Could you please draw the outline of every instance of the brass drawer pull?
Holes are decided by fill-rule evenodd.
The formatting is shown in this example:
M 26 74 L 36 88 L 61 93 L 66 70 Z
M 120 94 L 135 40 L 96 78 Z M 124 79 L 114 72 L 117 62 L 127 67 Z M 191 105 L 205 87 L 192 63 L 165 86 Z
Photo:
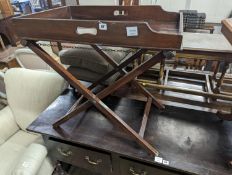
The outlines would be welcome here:
M 65 151 L 61 148 L 57 148 L 57 151 L 63 156 L 67 157 L 72 155 L 72 152 L 70 151 Z
M 145 171 L 140 172 L 142 173 L 138 173 L 133 169 L 135 168 L 130 167 L 130 169 L 129 170 L 132 175 L 146 175 L 149 174 Z
M 85 156 L 85 160 L 87 160 L 89 164 L 93 165 L 97 165 L 101 163 L 102 161 L 103 160 L 99 159 L 95 162 L 96 161 L 91 161 L 89 157 L 90 156 Z

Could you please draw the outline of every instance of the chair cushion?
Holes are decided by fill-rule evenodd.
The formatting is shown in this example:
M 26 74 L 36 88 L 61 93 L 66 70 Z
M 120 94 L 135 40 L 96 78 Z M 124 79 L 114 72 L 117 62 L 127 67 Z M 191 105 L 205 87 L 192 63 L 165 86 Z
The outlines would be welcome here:
M 19 127 L 17 125 L 11 110 L 8 105 L 7 107 L 6 107 L 1 110 L 0 111 L 0 145 L 2 144 L 14 134 L 19 130 Z
M 104 74 L 100 74 L 89 70 L 88 69 L 76 67 L 70 66 L 67 70 L 78 79 L 84 81 L 90 82 L 94 82 L 98 80 L 99 79 L 104 76 Z M 118 78 L 120 74 L 118 73 L 117 73 L 105 81 L 103 82 L 102 83 L 102 84 L 107 85 L 111 84 L 113 82 Z
M 0 147 L 0 153 L 1 157 L 0 162 L 0 174 L 3 175 L 11 174 L 14 168 L 18 162 L 21 156 L 28 146 L 32 143 L 43 143 L 42 137 L 38 135 L 29 133 L 21 130 L 20 130 L 17 132 L 12 136 L 3 144 Z
M 54 170 L 54 166 L 51 160 L 47 157 L 43 162 L 37 174 L 38 175 L 52 175 Z
M 85 46 L 86 48 L 90 48 L 90 50 L 82 48 L 75 48 L 66 50 L 62 50 L 59 54 L 61 62 L 62 63 L 68 65 L 74 66 L 75 67 L 84 68 L 100 74 L 104 74 L 109 71 L 112 70 L 112 66 L 96 51 L 91 48 L 89 47 L 91 46 Z M 126 56 L 126 53 L 124 52 L 108 51 L 105 52 L 118 63 Z M 115 48 L 109 47 L 104 47 L 107 49 L 111 49 L 115 50 Z
M 17 123 L 21 129 L 25 130 L 31 122 L 35 120 L 35 118 L 53 102 L 60 94 L 66 87 L 66 84 L 63 78 L 58 75 L 57 73 L 44 71 L 32 70 L 21 68 L 14 68 L 8 70 L 5 75 L 5 79 L 4 79 L 6 87 L 6 91 L 8 102 Z
M 47 155 L 47 150 L 45 146 L 39 144 L 31 143 L 24 152 L 17 164 L 12 173 L 12 175 L 36 175 L 38 172 L 41 166 Z

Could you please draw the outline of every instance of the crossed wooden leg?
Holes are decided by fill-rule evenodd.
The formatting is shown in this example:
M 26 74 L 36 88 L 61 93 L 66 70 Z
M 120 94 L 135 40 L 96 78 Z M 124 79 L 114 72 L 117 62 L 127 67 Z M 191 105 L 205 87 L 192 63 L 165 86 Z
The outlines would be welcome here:
M 160 53 L 156 55 L 139 66 L 135 69 L 125 75 L 118 80 L 107 87 L 96 95 L 99 99 L 102 99 L 109 95 L 127 83 L 131 81 L 133 81 L 134 85 L 144 90 L 142 92 L 152 98 L 152 102 L 157 106 L 160 106 L 160 110 L 164 108 L 153 96 L 150 92 L 145 89 L 139 84 L 137 83 L 138 82 L 134 83 L 134 78 L 141 74 L 146 70 L 151 67 L 155 64 L 159 62 L 160 60 L 165 58 L 165 57 L 161 51 Z M 77 108 L 67 115 L 62 117 L 56 122 L 52 125 L 55 127 L 57 127 L 59 126 L 70 119 L 71 118 L 75 116 L 79 113 L 87 109 L 92 106 L 89 100 L 86 102 L 78 106 Z M 113 72 L 117 72 L 114 68 Z M 110 71 L 109 74 L 111 73 Z
M 144 135 L 148 119 L 148 118 L 150 111 L 152 102 L 158 109 L 164 109 L 164 106 L 157 100 L 156 100 L 154 96 L 142 86 L 135 80 L 132 80 L 132 85 L 134 85 L 137 89 L 139 91 L 148 98 L 147 99 L 147 100 L 145 108 L 141 125 L 140 129 L 139 134 L 141 137 L 144 137 Z M 92 45 L 92 46 L 106 61 L 114 67 L 114 69 L 118 69 L 119 65 L 118 63 L 103 51 L 102 50 L 101 48 L 96 45 Z M 126 72 L 124 69 L 120 70 L 122 69 L 118 70 L 120 71 L 121 75 L 125 75 L 129 72 Z M 163 62 L 164 59 L 160 61 Z
M 160 61 L 165 58 L 165 55 L 161 52 L 145 62 L 138 67 L 115 82 L 111 85 L 107 87 L 96 95 L 94 94 L 88 89 L 77 79 L 70 73 L 61 65 L 57 62 L 48 54 L 40 47 L 33 41 L 26 41 L 25 44 L 39 56 L 65 79 L 81 93 L 81 94 L 85 95 L 83 96 L 89 100 L 85 102 L 69 114 L 77 113 L 84 110 L 88 108 L 93 104 L 100 112 L 114 124 L 125 132 L 133 138 L 152 155 L 158 155 L 158 151 L 147 142 L 137 133 L 109 108 L 100 100 L 107 96 L 116 90 L 120 87 L 129 82 L 149 68 Z M 63 123 L 63 120 L 67 121 L 70 117 L 70 116 L 66 118 L 55 123 L 54 127 L 59 126 L 60 123 Z
M 139 91 L 148 98 L 145 108 L 140 130 L 139 135 L 142 137 L 144 137 L 145 130 L 152 103 L 159 109 L 164 109 L 164 106 L 157 100 L 156 100 L 154 96 L 142 86 L 135 80 L 132 80 L 132 85 L 134 85 L 137 89 Z M 129 72 L 126 72 L 124 69 L 120 69 L 119 67 L 120 65 L 113 59 L 103 51 L 102 50 L 99 46 L 95 45 L 92 45 L 93 48 L 110 64 L 111 64 L 114 69 L 113 72 L 117 72 L 116 71 L 121 73 L 121 75 L 125 75 Z M 79 102 L 83 99 L 83 95 L 82 95 L 73 106 L 70 111 L 66 115 L 54 124 L 55 126 L 57 122 L 60 124 L 58 125 L 63 124 L 58 122 L 62 121 L 62 119 L 65 123 L 65 119 L 64 121 L 63 118 L 67 118 L 68 117 L 66 116 L 71 114 L 69 113 L 74 111 L 74 114 L 76 114 L 72 116 L 78 115 L 77 114 L 75 111 L 75 110 L 78 106 L 76 105 L 81 103 Z M 134 59 L 138 59 L 141 55 L 143 53 L 147 51 L 144 49 L 140 49 L 137 53 L 132 56 L 132 57 L 127 59 L 127 64 L 123 64 L 126 65 L 127 65 L 131 63 Z M 108 78 L 110 73 L 109 73 L 104 76 L 106 78 L 102 78 L 94 83 L 88 88 L 91 89 L 95 87 L 103 81 L 104 81 Z

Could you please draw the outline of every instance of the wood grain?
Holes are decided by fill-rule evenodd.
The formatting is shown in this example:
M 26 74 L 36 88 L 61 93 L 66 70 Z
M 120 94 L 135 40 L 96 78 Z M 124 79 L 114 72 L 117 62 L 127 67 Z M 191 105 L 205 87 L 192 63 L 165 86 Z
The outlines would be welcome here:
M 228 19 L 226 19 L 222 21 L 222 32 L 231 44 L 232 44 L 232 18 Z

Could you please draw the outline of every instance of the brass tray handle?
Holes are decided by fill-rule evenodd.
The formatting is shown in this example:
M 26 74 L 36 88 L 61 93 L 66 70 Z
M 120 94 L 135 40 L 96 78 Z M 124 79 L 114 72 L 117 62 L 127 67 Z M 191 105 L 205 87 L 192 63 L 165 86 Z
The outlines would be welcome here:
M 93 35 L 97 35 L 97 29 L 95 28 L 89 28 L 81 27 L 77 27 L 76 32 L 78 35 L 88 34 Z
M 72 155 L 72 152 L 70 151 L 65 151 L 61 148 L 57 148 L 57 151 L 63 156 L 67 157 Z
M 140 172 L 142 173 L 137 173 L 134 169 L 133 167 L 129 167 L 131 168 L 129 170 L 132 175 L 147 175 L 149 174 L 145 171 Z
M 88 163 L 92 165 L 97 165 L 101 163 L 102 161 L 103 160 L 99 159 L 96 161 L 91 161 L 89 157 L 90 156 L 85 156 L 85 161 L 86 159 Z
M 124 10 L 115 10 L 113 14 L 115 15 L 113 16 L 128 16 L 128 12 Z

